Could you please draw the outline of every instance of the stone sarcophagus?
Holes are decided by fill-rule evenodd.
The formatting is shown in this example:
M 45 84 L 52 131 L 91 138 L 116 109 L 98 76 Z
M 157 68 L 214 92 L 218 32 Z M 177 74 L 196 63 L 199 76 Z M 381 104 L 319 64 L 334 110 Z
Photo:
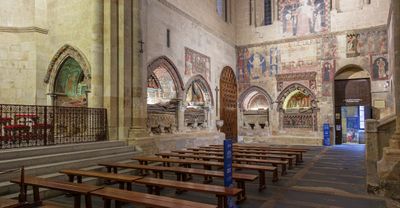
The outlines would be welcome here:
M 250 129 L 259 128 L 264 129 L 264 128 L 269 126 L 269 111 L 268 109 L 266 110 L 252 110 L 244 111 L 243 114 L 243 118 L 244 126 L 248 126 L 252 128 Z
M 206 110 L 202 109 L 191 108 L 187 108 L 185 111 L 184 116 L 184 123 L 186 127 L 195 128 L 200 128 L 198 127 L 205 128 L 206 128 L 208 120 L 207 119 L 207 115 Z
M 148 111 L 147 125 L 148 131 L 153 134 L 170 133 L 172 133 L 176 131 L 177 127 L 177 118 L 178 102 L 172 101 L 170 101 L 165 103 L 149 104 L 147 106 L 147 113 Z

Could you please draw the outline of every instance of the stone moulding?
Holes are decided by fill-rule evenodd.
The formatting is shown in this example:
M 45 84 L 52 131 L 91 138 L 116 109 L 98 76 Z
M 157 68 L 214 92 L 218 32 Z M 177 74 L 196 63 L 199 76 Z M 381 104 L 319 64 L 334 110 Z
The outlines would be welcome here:
M 0 26 L 0 32 L 17 33 L 35 33 L 48 34 L 49 29 L 46 29 L 34 26 L 26 27 L 16 27 Z

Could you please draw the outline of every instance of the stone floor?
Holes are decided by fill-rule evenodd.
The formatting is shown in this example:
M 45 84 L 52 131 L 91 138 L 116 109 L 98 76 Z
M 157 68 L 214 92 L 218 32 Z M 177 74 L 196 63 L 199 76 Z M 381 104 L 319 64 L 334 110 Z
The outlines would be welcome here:
M 386 207 L 385 200 L 375 196 L 367 194 L 365 185 L 366 173 L 364 163 L 365 145 L 341 145 L 330 147 L 310 147 L 311 151 L 307 152 L 304 157 L 305 162 L 301 165 L 297 166 L 286 175 L 280 178 L 279 182 L 273 184 L 268 177 L 267 189 L 262 192 L 258 192 L 258 186 L 256 182 L 246 184 L 248 197 L 246 201 L 237 206 L 243 208 L 271 207 L 276 208 L 323 208 L 327 207 L 332 208 L 346 207 L 351 208 L 382 208 Z M 160 195 L 213 204 L 216 204 L 216 197 L 212 195 L 192 192 L 186 192 L 177 196 L 174 190 L 170 189 L 164 189 Z M 50 200 L 61 204 L 72 204 L 72 199 L 62 196 Z M 102 201 L 94 197 L 94 207 L 102 207 Z M 134 190 L 145 192 L 145 187 L 135 185 Z M 222 180 L 215 179 L 214 184 L 223 184 Z M 202 177 L 194 178 L 195 181 L 201 182 Z M 173 175 L 168 175 L 167 178 L 175 179 Z M 127 205 L 123 207 L 142 207 L 136 206 Z

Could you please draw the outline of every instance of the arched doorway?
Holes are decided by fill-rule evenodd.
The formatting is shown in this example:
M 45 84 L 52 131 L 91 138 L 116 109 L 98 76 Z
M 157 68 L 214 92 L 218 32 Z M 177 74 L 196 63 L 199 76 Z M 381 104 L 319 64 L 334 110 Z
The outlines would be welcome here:
M 225 67 L 222 72 L 220 78 L 220 119 L 224 121 L 224 125 L 222 126 L 221 131 L 225 133 L 226 137 L 233 140 L 233 141 L 237 141 L 238 132 L 237 129 L 237 90 L 236 77 L 231 67 Z
M 87 95 L 90 91 L 90 80 L 91 80 L 89 63 L 85 57 L 75 48 L 69 45 L 64 45 L 56 54 L 53 58 L 50 64 L 44 81 L 49 84 L 48 87 L 49 93 L 52 97 L 52 105 L 58 106 L 79 107 L 88 107 L 88 100 Z
M 361 67 L 353 65 L 345 66 L 335 74 L 335 83 L 334 87 L 335 95 L 335 144 L 350 143 L 365 143 L 364 133 L 365 125 L 365 120 L 371 118 L 372 114 L 371 101 L 371 91 L 370 76 L 368 72 L 364 71 Z

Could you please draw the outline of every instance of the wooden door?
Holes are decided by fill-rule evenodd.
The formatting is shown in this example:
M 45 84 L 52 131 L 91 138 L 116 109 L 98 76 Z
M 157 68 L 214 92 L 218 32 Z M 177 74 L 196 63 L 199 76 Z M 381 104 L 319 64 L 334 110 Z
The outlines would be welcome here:
M 237 129 L 237 88 L 236 79 L 235 75 L 233 71 L 230 67 L 225 67 L 221 73 L 220 82 L 220 119 L 224 121 L 224 124 L 220 131 L 225 132 L 226 138 L 231 139 L 236 142 L 238 134 Z

